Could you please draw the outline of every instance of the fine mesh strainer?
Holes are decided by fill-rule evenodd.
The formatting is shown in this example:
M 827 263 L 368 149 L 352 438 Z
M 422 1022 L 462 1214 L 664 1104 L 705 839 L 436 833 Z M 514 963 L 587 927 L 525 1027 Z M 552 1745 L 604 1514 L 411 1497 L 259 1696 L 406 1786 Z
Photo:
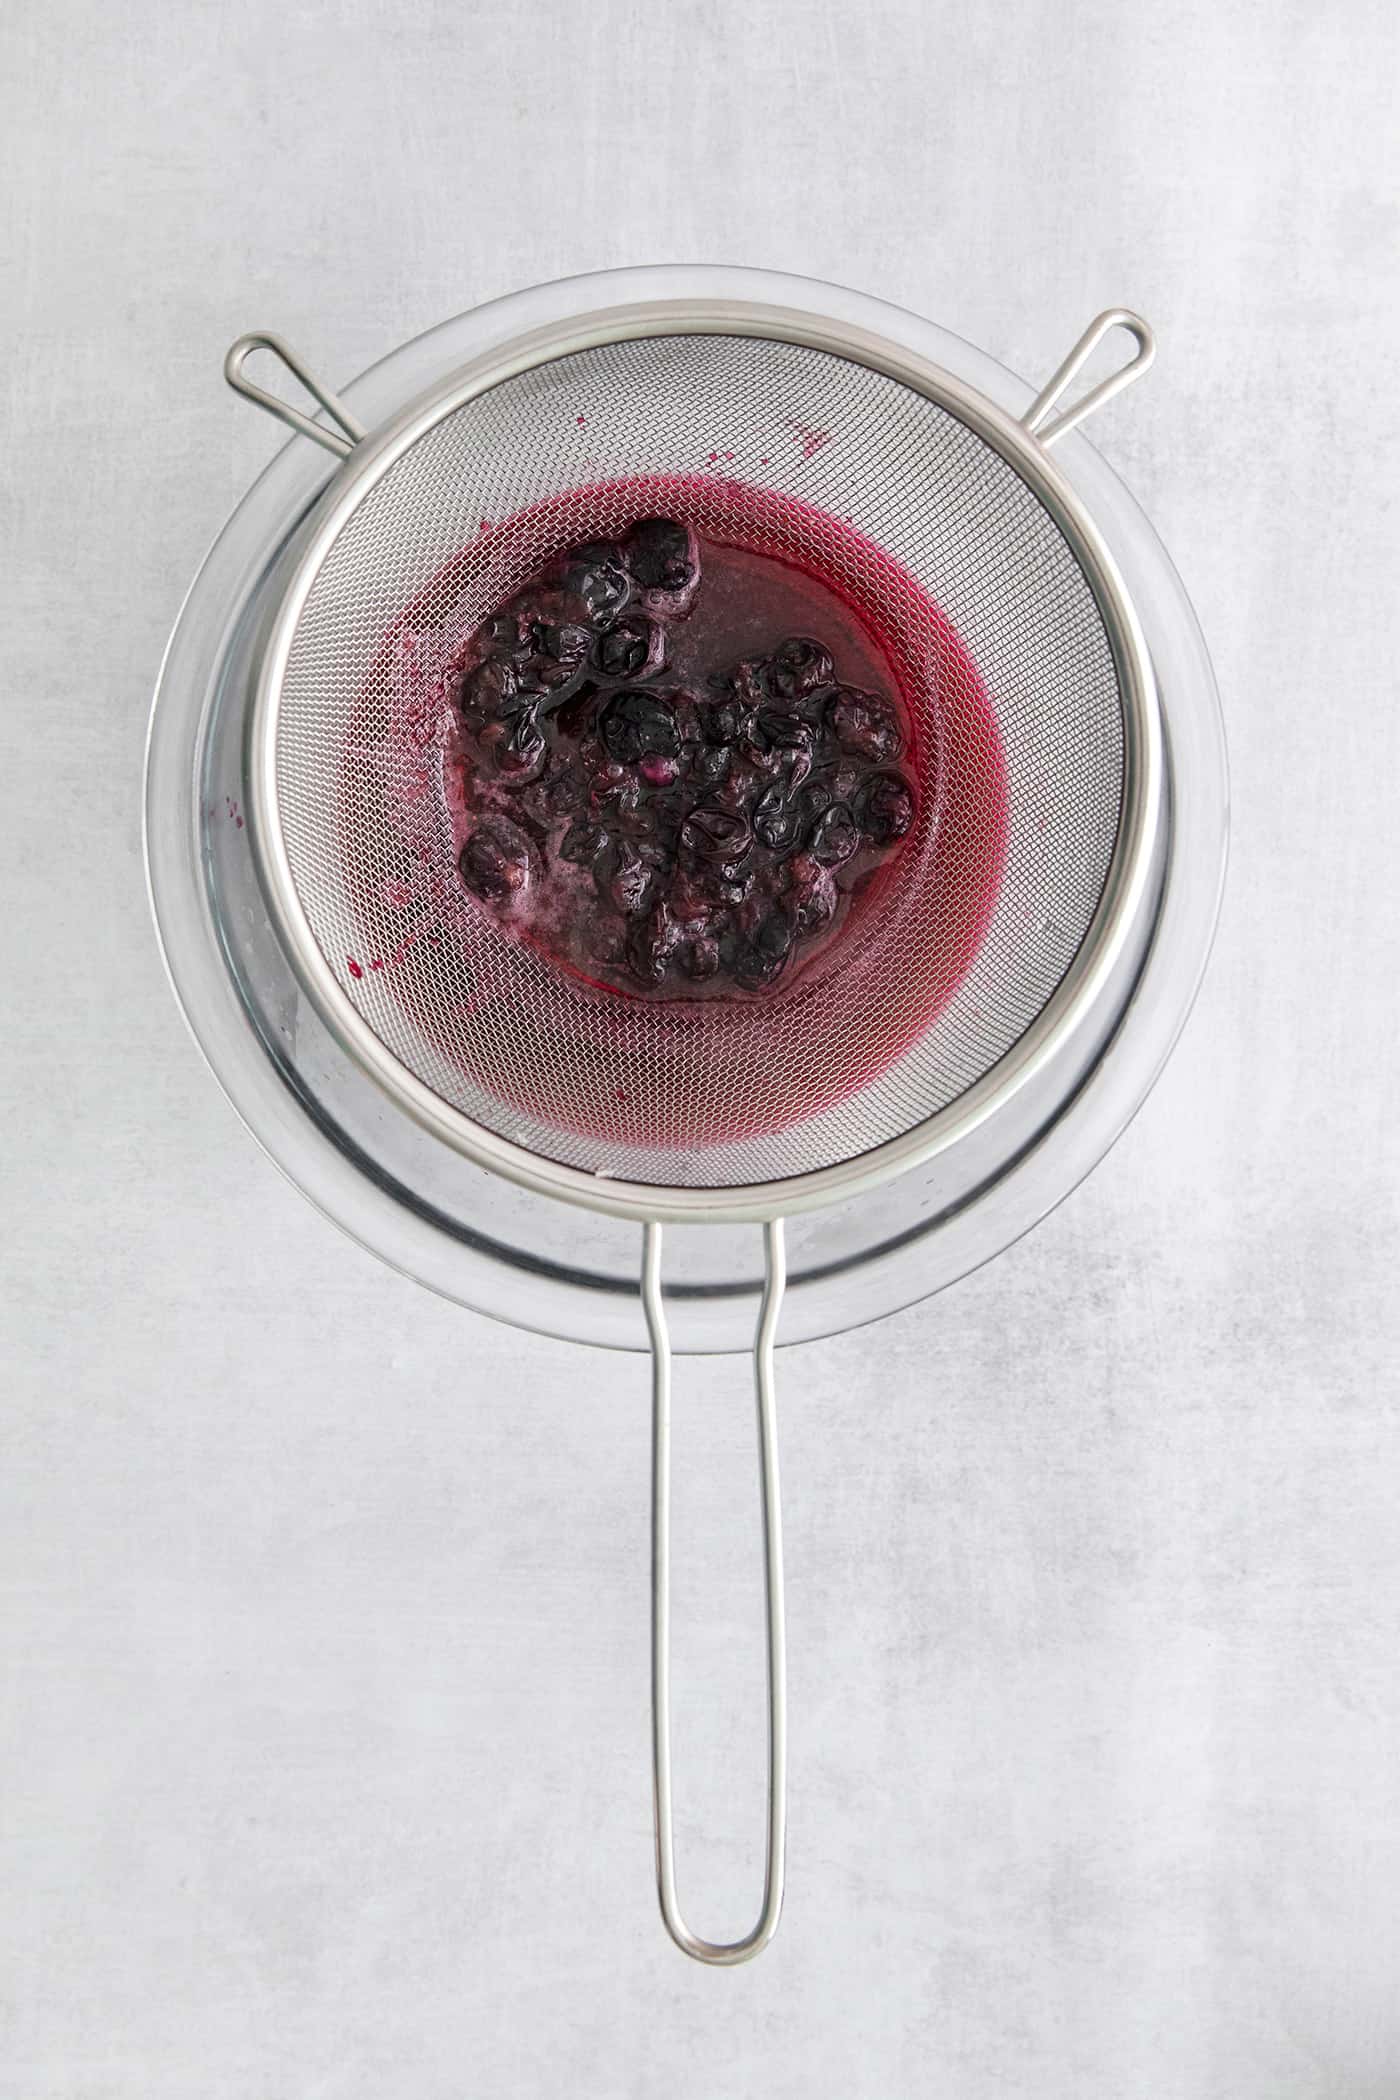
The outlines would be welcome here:
M 1151 332 L 1122 310 L 1095 320 L 1021 422 L 901 346 L 777 307 L 671 301 L 578 318 L 496 349 L 371 436 L 275 336 L 244 336 L 228 354 L 230 383 L 346 461 L 307 522 L 296 565 L 264 638 L 248 727 L 249 816 L 268 905 L 289 959 L 326 1023 L 391 1102 L 468 1158 L 536 1191 L 643 1223 L 642 1291 L 653 1348 L 653 1731 L 658 1885 L 665 1925 L 685 1952 L 714 1964 L 744 1961 L 772 1937 L 782 1900 L 785 1808 L 785 1644 L 772 1356 L 784 1282 L 783 1217 L 877 1185 L 996 1114 L 1048 1060 L 1104 981 L 1143 906 L 1160 810 L 1160 725 L 1150 665 L 1131 604 L 1097 531 L 1048 455 L 1052 441 L 1151 362 Z M 911 719 L 919 815 L 886 880 L 824 963 L 761 1001 L 632 1000 L 587 983 L 508 935 L 467 895 L 456 873 L 445 779 L 450 740 L 449 669 L 471 629 L 559 550 L 660 511 L 683 516 L 707 537 L 791 561 L 826 578 L 858 611 L 894 665 Z M 769 1756 L 766 1877 L 759 1919 L 744 1938 L 721 1945 L 691 1932 L 675 1899 L 669 1735 L 669 1349 L 661 1289 L 662 1225 L 674 1220 L 763 1223 L 768 1268 L 755 1345 L 767 1607 Z M 1052 422 L 1052 410 L 1102 338 L 1118 325 L 1136 338 L 1135 356 Z M 274 351 L 340 427 L 330 428 L 255 385 L 243 368 L 257 348 Z

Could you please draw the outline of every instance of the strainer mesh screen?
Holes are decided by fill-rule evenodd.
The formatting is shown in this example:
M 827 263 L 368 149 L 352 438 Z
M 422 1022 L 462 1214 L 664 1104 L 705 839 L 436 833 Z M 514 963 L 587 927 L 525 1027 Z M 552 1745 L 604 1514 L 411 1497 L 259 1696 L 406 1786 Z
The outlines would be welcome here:
M 1009 1050 L 1043 1009 L 1081 945 L 1104 887 L 1117 836 L 1123 772 L 1122 709 L 1112 651 L 1094 595 L 1055 521 L 1011 467 L 956 416 L 892 378 L 824 351 L 764 338 L 697 334 L 620 341 L 539 364 L 440 418 L 368 489 L 319 565 L 293 633 L 280 688 L 274 764 L 280 824 L 296 892 L 328 967 L 384 1047 L 454 1109 L 543 1156 L 600 1175 L 676 1187 L 746 1187 L 844 1162 L 943 1111 Z M 444 671 L 467 631 L 558 550 L 660 511 L 681 512 L 705 535 L 796 561 L 836 585 L 878 635 L 896 668 L 915 727 L 919 818 L 883 883 L 819 967 L 753 1002 L 646 1002 L 587 985 L 500 929 L 460 885 L 442 779 L 453 732 Z

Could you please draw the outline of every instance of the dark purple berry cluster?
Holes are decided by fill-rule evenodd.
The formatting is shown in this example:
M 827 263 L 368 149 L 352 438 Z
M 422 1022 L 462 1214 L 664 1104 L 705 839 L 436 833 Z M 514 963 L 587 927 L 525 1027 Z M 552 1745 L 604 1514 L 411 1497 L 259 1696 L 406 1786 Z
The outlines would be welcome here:
M 791 636 L 765 656 L 726 662 L 695 689 L 667 678 L 676 627 L 691 612 L 702 584 L 699 542 L 686 524 L 658 517 L 637 523 L 625 540 L 572 548 L 474 633 L 464 655 L 457 695 L 466 749 L 467 828 L 459 865 L 467 889 L 575 965 L 652 994 L 736 986 L 749 993 L 774 985 L 815 938 L 833 928 L 848 898 L 913 825 L 916 795 L 898 763 L 906 752 L 901 714 L 892 697 L 843 684 L 828 649 L 813 637 Z

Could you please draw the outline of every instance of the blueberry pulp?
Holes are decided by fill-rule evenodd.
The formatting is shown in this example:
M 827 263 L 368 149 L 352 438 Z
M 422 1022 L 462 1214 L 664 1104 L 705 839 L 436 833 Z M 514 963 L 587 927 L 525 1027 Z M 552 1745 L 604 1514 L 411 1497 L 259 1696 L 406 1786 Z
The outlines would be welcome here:
M 909 740 L 892 679 L 844 606 L 808 580 L 804 601 L 786 564 L 706 543 L 679 520 L 648 518 L 619 540 L 572 547 L 472 633 L 452 674 L 461 727 L 464 821 L 459 860 L 465 887 L 495 915 L 570 968 L 630 992 L 666 997 L 758 994 L 791 977 L 834 932 L 855 897 L 912 828 L 918 801 L 899 764 Z M 826 638 L 782 630 L 808 609 L 813 625 L 825 613 Z

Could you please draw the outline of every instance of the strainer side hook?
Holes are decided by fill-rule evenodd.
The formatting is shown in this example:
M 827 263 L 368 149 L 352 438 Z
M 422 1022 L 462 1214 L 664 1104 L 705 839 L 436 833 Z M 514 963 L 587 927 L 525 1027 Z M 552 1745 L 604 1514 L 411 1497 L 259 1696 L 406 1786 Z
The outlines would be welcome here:
M 233 389 L 299 433 L 310 438 L 339 457 L 346 457 L 368 433 L 342 400 L 318 380 L 284 338 L 267 331 L 253 331 L 238 338 L 226 354 L 224 369 L 225 380 Z M 314 420 L 293 404 L 257 385 L 245 375 L 247 360 L 259 349 L 272 353 L 340 427 L 336 430 Z
M 1128 309 L 1114 308 L 1099 314 L 1089 325 L 1022 418 L 1022 427 L 1043 445 L 1051 445 L 1115 395 L 1144 375 L 1156 356 L 1155 336 L 1146 320 Z M 1138 345 L 1135 355 L 1123 366 L 1103 378 L 1072 407 L 1048 423 L 1046 418 L 1106 335 L 1119 326 L 1132 336 Z

